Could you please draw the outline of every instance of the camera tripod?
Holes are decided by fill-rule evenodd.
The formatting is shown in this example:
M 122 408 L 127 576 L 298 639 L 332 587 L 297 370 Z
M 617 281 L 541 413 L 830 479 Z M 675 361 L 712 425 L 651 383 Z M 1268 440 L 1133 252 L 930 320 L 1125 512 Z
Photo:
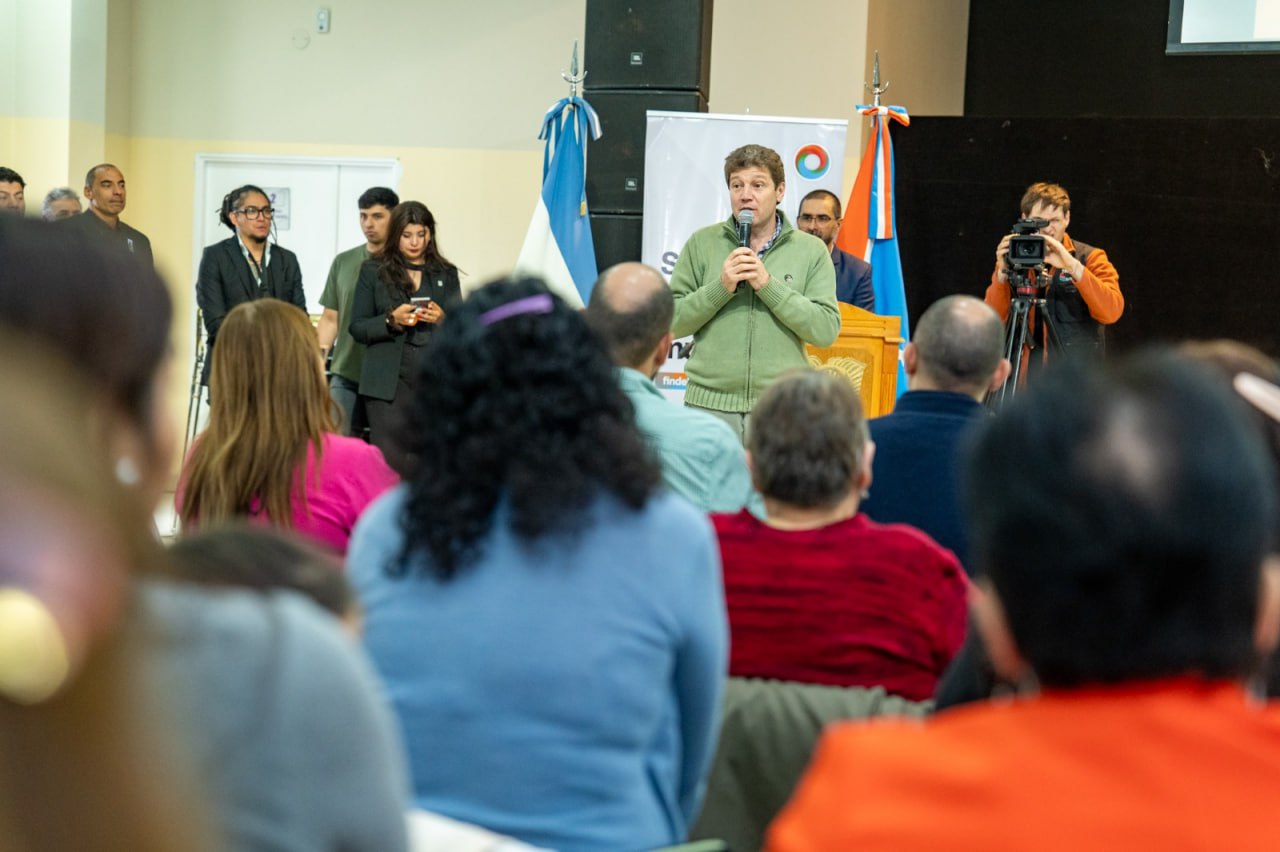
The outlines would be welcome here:
M 1009 272 L 1012 296 L 1005 328 L 1005 346 L 1004 355 L 1012 366 L 1011 372 L 1001 387 L 988 393 L 986 406 L 997 411 L 1016 394 L 1022 377 L 1024 348 L 1029 351 L 1028 366 L 1037 349 L 1037 344 L 1030 327 L 1030 312 L 1033 307 L 1037 309 L 1037 317 L 1044 331 L 1043 344 L 1047 351 L 1058 354 L 1064 351 L 1053 317 L 1046 311 L 1046 300 L 1042 294 L 1043 290 L 1030 278 L 1033 269 L 1038 273 L 1043 270 L 1043 265 L 1034 267 L 1013 267 Z

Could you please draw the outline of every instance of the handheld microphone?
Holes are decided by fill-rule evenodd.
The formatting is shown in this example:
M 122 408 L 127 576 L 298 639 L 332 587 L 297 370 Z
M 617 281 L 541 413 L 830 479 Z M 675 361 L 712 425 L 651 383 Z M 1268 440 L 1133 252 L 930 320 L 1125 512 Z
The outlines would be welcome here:
M 748 209 L 740 211 L 738 215 L 738 225 L 739 247 L 748 247 L 749 241 L 751 229 L 754 222 L 754 211 Z
M 748 247 L 750 238 L 751 229 L 754 222 L 754 210 L 746 209 L 739 212 L 738 217 L 738 234 L 740 247 Z M 735 287 L 735 292 L 745 282 L 739 281 Z

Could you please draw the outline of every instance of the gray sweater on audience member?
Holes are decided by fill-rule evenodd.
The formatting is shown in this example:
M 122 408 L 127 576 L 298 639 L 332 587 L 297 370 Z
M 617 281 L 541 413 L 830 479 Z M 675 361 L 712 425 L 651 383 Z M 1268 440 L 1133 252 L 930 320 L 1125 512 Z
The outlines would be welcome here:
M 397 733 L 368 664 L 333 618 L 299 596 L 284 592 L 261 595 L 249 592 L 208 590 L 152 581 L 142 585 L 140 632 L 142 672 L 155 700 L 177 721 L 179 745 L 206 789 L 222 848 L 239 852 L 342 852 L 406 849 L 407 772 Z

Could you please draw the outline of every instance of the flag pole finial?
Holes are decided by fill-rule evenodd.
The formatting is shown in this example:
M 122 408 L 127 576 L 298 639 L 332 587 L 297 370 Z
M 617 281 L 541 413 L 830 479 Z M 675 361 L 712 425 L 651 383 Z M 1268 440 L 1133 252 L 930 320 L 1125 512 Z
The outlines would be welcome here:
M 570 70 L 568 74 L 562 72 L 560 77 L 570 84 L 570 99 L 577 97 L 578 85 L 583 82 L 588 72 L 584 70 L 579 74 L 578 45 L 577 40 L 574 40 Z
M 889 88 L 890 82 L 886 80 L 883 86 L 881 86 L 881 80 L 878 50 L 874 52 L 872 79 L 871 84 L 865 87 L 871 91 L 873 98 L 873 105 L 879 108 L 881 96 Z

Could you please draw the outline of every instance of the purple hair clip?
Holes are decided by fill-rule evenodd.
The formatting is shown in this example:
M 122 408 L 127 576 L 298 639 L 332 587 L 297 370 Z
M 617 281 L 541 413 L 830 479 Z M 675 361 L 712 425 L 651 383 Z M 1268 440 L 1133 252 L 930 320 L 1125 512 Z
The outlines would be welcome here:
M 553 309 L 553 300 L 549 294 L 544 293 L 518 299 L 484 312 L 479 316 L 478 320 L 481 325 L 490 326 L 505 319 L 524 314 L 543 314 L 550 313 Z

